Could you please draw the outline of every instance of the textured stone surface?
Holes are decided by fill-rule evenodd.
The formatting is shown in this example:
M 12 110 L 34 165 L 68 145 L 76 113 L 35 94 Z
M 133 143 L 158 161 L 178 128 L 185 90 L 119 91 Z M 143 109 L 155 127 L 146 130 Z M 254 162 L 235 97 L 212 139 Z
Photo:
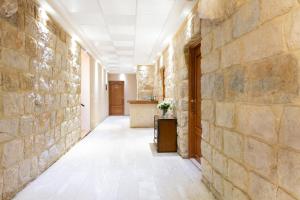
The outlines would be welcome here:
M 24 145 L 22 141 L 23 140 L 14 140 L 9 142 L 8 142 L 4 144 L 3 151 L 2 165 L 7 168 L 15 164 L 22 159 L 23 159 L 23 151 Z
M 19 166 L 19 176 L 20 184 L 23 185 L 29 182 L 31 178 L 31 160 L 29 159 L 22 161 Z
M 210 182 L 212 182 L 212 168 L 210 164 L 209 164 L 207 160 L 205 160 L 202 156 L 201 161 L 203 168 L 203 176 Z
M 3 109 L 5 117 L 6 116 L 14 116 L 19 114 L 23 114 L 24 110 L 24 100 L 22 95 L 21 94 L 13 93 L 7 93 L 2 96 L 3 100 L 2 99 L 3 105 Z
M 154 72 L 154 66 L 138 66 L 136 77 L 137 77 L 137 94 L 139 99 L 149 99 L 152 95 L 153 97 L 153 90 Z
M 220 56 L 220 51 L 216 50 L 207 55 L 202 59 L 201 60 L 201 71 L 202 73 L 206 73 L 214 71 L 219 68 Z
M 271 108 L 266 106 L 259 106 L 243 105 L 238 108 L 237 115 L 237 128 L 240 132 L 245 134 L 247 135 L 251 135 L 262 139 L 269 143 L 273 144 L 277 142 L 276 123 L 276 117 Z
M 261 2 L 261 19 L 263 22 L 270 19 L 288 12 L 291 9 L 297 4 L 297 1 L 295 0 L 287 0 L 283 1 L 279 0 L 264 0 L 262 1 Z
M 244 51 L 244 42 L 240 39 L 236 40 L 234 40 L 234 41 L 224 46 L 221 51 L 221 67 L 225 68 L 226 67 L 231 67 L 229 66 L 240 64 L 242 60 Z
M 296 107 L 287 107 L 284 111 L 284 112 L 280 127 L 280 143 L 289 147 L 291 147 L 300 150 L 300 145 L 299 140 L 300 142 L 300 136 L 299 132 L 300 128 L 300 123 L 298 119 L 299 119 L 300 115 L 300 108 Z
M 291 55 L 284 55 L 282 56 L 275 56 L 271 58 L 265 59 L 259 62 L 250 63 L 247 67 L 247 75 L 246 79 L 248 80 L 247 84 L 248 92 L 249 97 L 258 98 L 265 97 L 266 100 L 271 95 L 275 97 L 268 102 L 285 103 L 289 101 L 289 96 L 294 96 L 298 94 L 298 90 L 297 79 L 298 81 L 297 72 L 298 70 L 297 65 L 297 61 L 295 57 Z
M 18 10 L 18 1 L 16 0 L 2 0 L 0 5 L 1 6 L 0 9 L 0 16 L 3 17 L 9 18 L 10 17 L 14 15 Z
M 275 199 L 276 199 L 276 190 L 277 190 L 276 186 L 272 184 L 266 180 L 257 175 L 253 173 L 250 173 L 249 180 L 249 194 L 252 199 L 266 200 Z
M 249 200 L 249 197 L 244 193 L 240 190 L 233 186 L 230 182 L 226 181 L 224 181 L 224 200 Z
M 5 49 L 3 50 L 2 51 L 2 60 L 4 65 L 8 67 L 11 67 L 22 70 L 27 70 L 29 67 L 29 58 L 26 56 L 15 50 L 9 49 Z
M 298 7 L 298 9 L 291 13 L 289 19 L 288 18 L 288 22 L 286 25 L 286 35 L 289 48 L 296 49 L 300 48 L 300 40 L 299 36 L 300 28 L 300 21 L 299 23 L 300 15 L 300 10 Z M 288 0 L 287 2 L 289 2 Z
M 213 47 L 213 36 L 211 32 L 210 34 L 208 34 L 204 37 L 202 38 L 201 45 L 202 43 L 201 48 L 201 53 L 202 55 L 206 55 L 206 54 L 210 53 Z M 202 73 L 204 73 L 203 71 Z
M 38 2 L 30 1 L 0 0 L 0 80 L 0 88 L 1 92 L 0 99 L 0 156 L 1 160 L 0 183 L 0 199 L 9 200 L 22 188 L 46 169 L 65 152 L 66 137 L 61 135 L 58 130 L 63 122 L 68 121 L 68 125 L 64 134 L 70 137 L 73 145 L 79 139 L 80 125 L 80 89 L 80 46 L 71 42 L 71 37 L 50 18 L 47 22 L 41 21 Z M 74 50 L 70 51 L 71 46 L 75 46 Z
M 214 40 L 214 47 L 217 48 L 218 48 L 224 45 L 232 40 L 232 32 L 233 27 L 232 20 L 226 20 L 215 28 L 213 32 Z M 201 44 L 204 45 L 206 44 Z
M 244 167 L 237 163 L 232 160 L 228 160 L 228 177 L 232 182 L 235 185 L 244 190 L 246 190 L 248 182 L 248 173 Z
M 217 192 L 218 194 L 223 195 L 223 181 L 222 177 L 218 172 L 214 171 L 213 172 L 213 184 L 214 188 Z
M 255 140 L 251 139 L 247 139 L 245 145 L 244 157 L 245 163 L 248 167 L 251 167 L 257 172 L 263 176 L 267 177 L 270 179 L 276 180 L 276 156 L 275 152 L 272 148 L 271 146 L 265 144 Z
M 213 94 L 215 99 L 219 101 L 223 101 L 225 97 L 225 88 L 224 83 L 225 85 L 224 75 L 222 73 L 218 73 L 215 75 L 214 84 L 214 88 L 213 90 L 214 94 Z
M 260 16 L 260 4 L 259 0 L 253 0 L 248 3 L 242 6 L 238 11 L 238 12 L 234 14 L 233 21 L 233 35 L 234 37 L 238 37 L 252 30 L 259 24 Z
M 246 35 L 242 39 L 242 40 L 244 44 L 243 48 L 244 52 L 243 61 L 247 62 L 267 57 L 284 52 L 285 50 L 285 45 L 284 40 L 280 39 L 284 36 L 283 26 L 285 18 L 279 18 L 269 23 L 265 24 L 261 27 Z M 273 34 L 268 34 L 271 33 Z
M 229 131 L 225 130 L 224 133 L 224 152 L 227 156 L 232 158 L 238 161 L 241 161 L 243 157 L 243 153 L 242 155 L 244 145 L 243 138 L 241 135 L 234 132 Z
M 4 24 L 3 30 L 2 37 L 3 46 L 10 49 L 23 49 L 24 45 L 25 38 L 23 32 L 19 32 L 17 28 L 12 25 L 8 24 Z
M 238 100 L 244 98 L 246 94 L 246 75 L 244 67 L 239 65 L 237 66 L 231 67 L 225 74 L 225 83 L 227 87 L 226 88 L 226 98 L 230 100 Z
M 205 99 L 209 99 L 213 97 L 214 91 L 214 84 L 215 78 L 214 74 L 204 74 L 206 75 L 202 75 L 201 80 L 201 97 Z
M 277 199 L 280 200 L 295 200 L 295 198 L 294 198 L 285 192 L 281 189 L 279 189 L 277 193 Z
M 297 153 L 286 150 L 282 150 L 279 152 L 278 161 L 278 169 L 279 185 L 283 187 L 292 194 L 298 199 L 300 198 L 300 193 L 299 189 L 300 185 L 299 181 L 300 177 L 300 153 Z
M 202 96 L 201 111 L 204 135 L 201 147 L 203 155 L 203 182 L 211 189 L 218 199 L 233 200 L 247 200 L 300 199 L 298 190 L 299 186 L 298 181 L 299 164 L 298 159 L 300 138 L 298 136 L 300 126 L 297 120 L 300 116 L 299 107 L 299 64 L 300 60 L 299 51 L 300 47 L 299 10 L 300 1 L 292 0 L 228 0 L 215 2 L 222 3 L 224 17 L 217 20 L 201 19 L 201 35 L 197 38 L 202 38 L 201 47 L 202 64 L 201 91 Z M 172 94 L 171 98 L 179 102 L 183 99 L 188 100 L 188 92 L 184 92 L 181 86 L 183 81 L 187 81 L 186 72 L 182 77 L 181 72 L 183 68 L 187 70 L 189 66 L 188 46 L 186 36 L 188 26 L 184 23 L 172 40 L 174 53 L 169 57 L 169 47 L 164 51 L 158 60 L 158 66 L 168 66 L 167 75 L 172 82 L 165 93 Z M 181 127 L 179 140 L 188 139 L 188 134 L 183 137 L 185 128 Z M 182 53 L 185 46 L 186 63 L 182 64 L 183 57 Z M 180 141 L 180 145 L 188 145 L 187 141 Z M 176 112 L 180 118 L 181 105 Z M 227 169 L 226 173 L 222 173 L 223 168 Z M 219 182 L 223 178 L 223 187 Z M 178 89 L 174 89 L 174 82 Z M 215 53 L 220 51 L 220 56 Z M 215 1 L 207 1 L 208 4 Z M 189 124 L 184 121 L 183 125 Z
M 211 127 L 210 132 L 210 141 L 211 143 L 217 150 L 222 151 L 223 149 L 223 132 L 222 128 L 216 127 Z
M 213 160 L 212 158 L 213 162 L 212 161 L 213 165 L 218 172 L 225 175 L 227 172 L 227 161 L 224 155 L 223 155 L 217 151 L 215 150 L 213 150 L 213 155 L 212 153 Z
M 217 103 L 216 106 L 216 124 L 222 126 L 226 127 L 231 128 L 234 126 L 234 118 L 235 108 L 234 104 L 230 103 Z
M 202 131 L 202 138 L 207 141 L 209 142 L 210 134 L 210 127 L 208 122 L 207 121 L 203 121 L 202 119 L 201 123 Z
M 34 120 L 32 116 L 24 116 L 21 118 L 20 125 L 20 133 L 24 135 L 28 134 L 29 135 L 33 133 L 34 131 Z
M 3 199 L 11 199 L 15 194 L 18 189 L 18 170 L 19 170 L 17 165 L 15 166 L 10 168 L 6 170 L 4 170 L 3 179 L 4 180 L 3 187 Z
M 211 122 L 215 121 L 214 120 L 214 103 L 212 101 L 208 100 L 203 100 L 201 104 L 201 116 L 203 120 L 207 120 Z
M 210 162 L 212 162 L 212 149 L 210 145 L 208 144 L 210 143 L 208 143 L 203 140 L 201 142 L 201 148 L 202 156 L 207 160 Z
M 17 119 L 4 119 L 0 120 L 0 140 L 1 142 L 6 141 L 13 139 L 17 135 L 19 127 L 19 120 Z

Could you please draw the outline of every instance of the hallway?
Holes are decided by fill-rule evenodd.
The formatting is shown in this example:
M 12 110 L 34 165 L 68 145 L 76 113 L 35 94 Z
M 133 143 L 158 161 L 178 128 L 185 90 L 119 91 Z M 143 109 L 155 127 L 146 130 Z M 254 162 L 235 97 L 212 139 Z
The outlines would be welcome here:
M 157 154 L 153 149 L 152 143 L 153 135 L 152 129 L 129 129 L 129 117 L 109 117 L 102 123 L 84 139 L 78 143 L 60 159 L 40 176 L 16 196 L 14 200 L 96 200 L 100 199 L 111 200 L 117 199 L 124 200 L 133 200 L 137 199 L 144 200 L 150 199 L 173 200 L 208 200 L 212 199 L 207 190 L 201 181 L 201 173 L 189 160 L 183 159 L 177 154 Z

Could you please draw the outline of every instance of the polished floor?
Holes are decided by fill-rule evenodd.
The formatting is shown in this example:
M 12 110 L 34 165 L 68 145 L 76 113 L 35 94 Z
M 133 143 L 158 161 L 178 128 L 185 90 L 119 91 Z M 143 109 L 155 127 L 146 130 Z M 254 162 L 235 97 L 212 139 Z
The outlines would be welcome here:
M 109 117 L 90 134 L 76 145 L 58 161 L 16 196 L 14 200 L 209 200 L 213 199 L 201 181 L 201 171 L 189 160 L 183 159 L 176 154 L 157 154 L 154 149 L 152 144 L 153 133 L 152 129 L 129 129 L 129 117 Z

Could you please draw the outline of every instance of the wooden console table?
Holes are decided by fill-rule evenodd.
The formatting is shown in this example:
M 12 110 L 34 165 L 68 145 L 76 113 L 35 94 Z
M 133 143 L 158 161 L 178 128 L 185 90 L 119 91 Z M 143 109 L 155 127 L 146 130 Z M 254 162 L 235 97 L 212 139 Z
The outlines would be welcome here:
M 159 152 L 177 152 L 177 122 L 176 118 L 160 117 L 162 116 L 155 115 L 154 118 L 154 143 L 156 144 L 158 153 Z

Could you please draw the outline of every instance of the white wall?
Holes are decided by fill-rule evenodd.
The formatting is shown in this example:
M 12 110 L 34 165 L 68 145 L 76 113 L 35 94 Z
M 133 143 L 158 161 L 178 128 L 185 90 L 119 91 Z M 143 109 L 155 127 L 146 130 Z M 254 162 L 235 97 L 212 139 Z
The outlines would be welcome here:
M 92 60 L 91 63 L 91 125 L 92 129 L 94 128 L 108 116 L 108 91 L 106 90 L 107 78 L 107 73 L 104 67 Z
M 90 110 L 90 57 L 85 51 L 81 50 L 81 104 L 85 105 L 81 107 L 81 137 L 84 137 L 91 129 Z
M 128 100 L 133 100 L 137 99 L 137 85 L 136 74 L 109 74 L 108 76 L 108 80 L 111 81 L 124 81 L 124 92 L 125 110 L 125 115 L 129 115 L 129 107 Z

